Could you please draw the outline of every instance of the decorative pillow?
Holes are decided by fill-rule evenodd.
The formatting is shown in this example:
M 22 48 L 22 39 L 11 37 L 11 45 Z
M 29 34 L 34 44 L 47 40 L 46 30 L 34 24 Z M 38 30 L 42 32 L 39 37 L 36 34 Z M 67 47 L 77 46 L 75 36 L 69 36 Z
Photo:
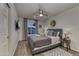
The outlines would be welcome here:
M 52 36 L 52 32 L 50 31 L 48 31 L 47 35 L 50 36 Z
M 57 32 L 52 32 L 52 36 L 56 36 L 57 34 Z
M 55 36 L 59 37 L 60 33 L 61 32 L 57 32 L 57 35 Z

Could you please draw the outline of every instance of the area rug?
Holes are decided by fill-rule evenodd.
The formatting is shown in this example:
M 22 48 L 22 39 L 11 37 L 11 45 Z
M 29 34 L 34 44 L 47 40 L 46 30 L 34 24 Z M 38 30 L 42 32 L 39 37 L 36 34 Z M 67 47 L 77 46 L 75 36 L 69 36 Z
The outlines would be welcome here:
M 73 56 L 73 55 L 66 51 L 58 47 L 56 48 L 55 48 L 51 50 L 38 54 L 34 55 L 37 56 Z

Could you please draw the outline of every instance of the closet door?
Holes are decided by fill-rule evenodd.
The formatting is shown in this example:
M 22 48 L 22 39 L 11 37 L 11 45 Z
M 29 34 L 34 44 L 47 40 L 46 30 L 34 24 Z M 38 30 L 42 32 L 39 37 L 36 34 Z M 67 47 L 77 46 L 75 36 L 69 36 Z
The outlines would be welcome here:
M 0 57 L 1 55 L 4 56 L 8 55 L 8 6 L 7 8 L 6 4 L 2 3 L 0 3 Z

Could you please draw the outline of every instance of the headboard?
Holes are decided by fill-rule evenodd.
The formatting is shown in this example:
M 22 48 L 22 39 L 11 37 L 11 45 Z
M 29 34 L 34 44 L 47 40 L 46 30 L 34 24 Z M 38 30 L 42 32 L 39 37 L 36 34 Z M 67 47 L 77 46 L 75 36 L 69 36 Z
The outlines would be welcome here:
M 47 35 L 50 31 L 50 34 L 51 32 L 53 37 L 53 33 L 55 35 L 57 35 L 58 31 L 59 32 L 59 36 L 62 40 L 63 34 L 63 30 L 61 29 L 47 29 L 47 33 L 48 31 Z

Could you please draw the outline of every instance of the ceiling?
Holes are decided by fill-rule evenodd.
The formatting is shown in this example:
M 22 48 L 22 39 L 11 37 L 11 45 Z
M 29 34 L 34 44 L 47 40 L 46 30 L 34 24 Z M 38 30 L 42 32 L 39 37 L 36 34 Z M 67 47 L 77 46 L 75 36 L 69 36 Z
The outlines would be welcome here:
M 43 10 L 47 12 L 48 15 L 53 16 L 57 15 L 62 12 L 75 6 L 79 4 L 75 3 L 15 3 L 15 6 L 17 10 L 19 16 L 22 17 L 26 17 L 24 18 L 35 16 L 33 14 L 37 12 L 39 8 L 39 4 Z

